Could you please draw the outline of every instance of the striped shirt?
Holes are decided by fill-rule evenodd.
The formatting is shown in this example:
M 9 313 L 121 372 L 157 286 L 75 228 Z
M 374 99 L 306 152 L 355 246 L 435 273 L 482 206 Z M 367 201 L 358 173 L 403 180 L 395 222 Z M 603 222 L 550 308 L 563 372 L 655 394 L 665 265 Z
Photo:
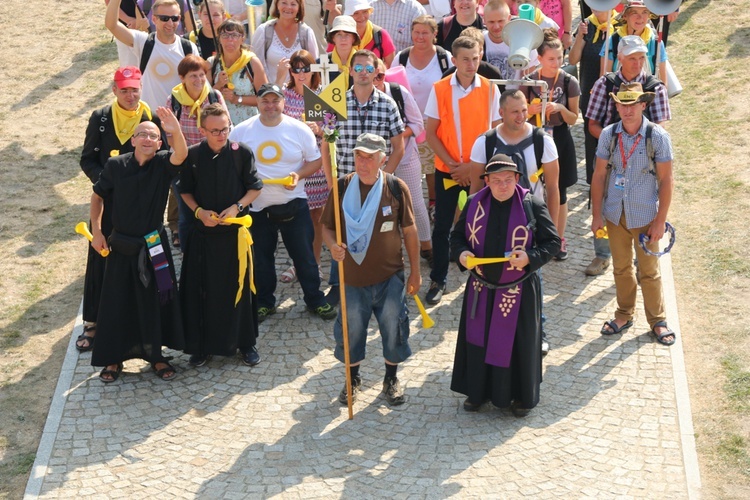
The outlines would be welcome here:
M 414 19 L 427 13 L 424 8 L 417 0 L 393 0 L 391 4 L 384 0 L 375 0 L 372 4 L 373 12 L 370 18 L 372 23 L 385 29 L 391 37 L 396 48 L 396 53 L 412 45 L 411 34 L 411 24 Z

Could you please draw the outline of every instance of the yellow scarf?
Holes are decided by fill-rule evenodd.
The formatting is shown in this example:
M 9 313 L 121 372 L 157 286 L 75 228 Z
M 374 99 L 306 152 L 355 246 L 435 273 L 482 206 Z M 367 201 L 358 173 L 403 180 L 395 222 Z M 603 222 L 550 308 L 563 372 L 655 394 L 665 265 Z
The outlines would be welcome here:
M 348 83 L 349 74 L 351 69 L 351 63 L 353 56 L 357 49 L 354 46 L 351 50 L 346 64 L 343 63 L 342 60 L 334 46 L 334 49 L 331 54 L 332 54 L 331 60 L 332 64 L 337 65 L 341 73 L 346 75 L 345 79 Z M 347 82 L 347 86 L 349 85 Z
M 239 284 L 235 302 L 235 306 L 240 302 L 244 285 L 244 280 L 249 260 L 249 280 L 252 293 L 256 293 L 254 281 L 253 258 L 251 248 L 253 241 L 248 228 L 240 225 L 238 232 L 238 248 L 239 270 Z
M 254 55 L 254 53 L 248 50 L 243 49 L 239 57 L 232 65 L 228 67 L 223 57 L 221 59 L 222 67 L 225 68 L 228 78 L 231 81 L 233 75 L 238 72 L 245 68 L 250 61 Z
M 601 32 L 607 29 L 607 36 L 611 36 L 613 32 L 613 28 L 611 24 L 609 26 L 606 22 L 600 23 L 597 18 L 595 14 L 591 14 L 586 20 L 597 29 L 597 30 L 592 41 L 593 44 L 597 43 Z M 613 20 L 617 12 L 613 10 L 611 15 Z
M 189 116 L 197 115 L 197 126 L 201 127 L 201 106 L 207 97 L 211 88 L 206 81 L 198 99 L 193 100 L 190 96 L 182 83 L 176 86 L 172 90 L 172 97 L 178 101 L 182 105 L 191 107 Z
M 353 51 L 356 51 L 356 48 L 363 49 L 367 47 L 373 38 L 373 24 L 368 19 L 366 26 L 364 34 L 361 38 L 360 42 Z
M 648 25 L 646 25 L 641 35 L 640 36 L 644 43 L 648 46 L 651 40 L 653 35 L 651 27 Z M 618 28 L 617 32 L 620 37 L 628 36 L 631 33 L 628 33 L 628 29 L 627 25 L 623 25 Z
M 535 17 L 534 22 L 538 25 L 539 25 L 543 22 L 544 18 L 545 17 L 540 8 L 535 8 Z
M 152 115 L 149 105 L 143 101 L 139 101 L 138 106 L 135 110 L 131 111 L 123 109 L 115 98 L 112 109 L 113 120 L 116 134 L 121 144 L 125 144 L 132 136 L 136 127 L 140 124 L 143 112 L 147 115 L 150 121 L 152 119 Z

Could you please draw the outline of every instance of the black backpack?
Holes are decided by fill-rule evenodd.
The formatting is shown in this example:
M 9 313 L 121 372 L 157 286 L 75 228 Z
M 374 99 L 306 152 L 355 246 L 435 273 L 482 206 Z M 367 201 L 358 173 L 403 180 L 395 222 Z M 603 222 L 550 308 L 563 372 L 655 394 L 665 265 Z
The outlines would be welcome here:
M 607 100 L 607 106 L 609 106 L 611 98 L 610 93 L 614 91 L 615 88 L 619 88 L 624 83 L 616 72 L 605 73 L 605 93 Z M 659 85 L 663 85 L 663 82 L 654 75 L 648 74 L 645 82 L 642 86 L 644 92 L 655 92 L 655 90 Z M 605 126 L 620 121 L 620 117 L 615 107 L 613 111 L 612 117 L 609 123 L 602 125 Z M 647 106 L 644 112 L 644 116 L 651 122 L 651 119 L 649 106 Z
M 496 129 L 491 129 L 483 134 L 485 137 L 485 149 L 486 163 L 490 160 L 494 154 L 499 153 L 507 154 L 517 165 L 522 172 L 519 184 L 526 189 L 531 190 L 531 186 L 525 166 L 525 162 L 518 162 L 518 155 L 522 155 L 524 150 L 533 143 L 536 164 L 538 169 L 542 167 L 542 158 L 544 151 L 544 136 L 547 135 L 542 128 L 533 127 L 531 136 L 514 145 L 501 145 L 498 148 L 498 139 Z M 543 183 L 543 175 L 541 178 Z
M 437 56 L 441 70 L 441 72 L 445 72 L 448 68 L 448 61 L 447 52 L 442 46 L 436 45 Z M 407 65 L 411 47 L 405 49 L 400 53 L 399 58 L 399 65 L 406 67 Z
M 179 121 L 181 114 L 182 106 L 177 99 L 173 96 L 171 96 L 171 108 L 177 120 Z M 209 92 L 207 97 L 209 104 L 212 104 L 218 102 L 217 92 L 212 89 Z
M 405 104 L 403 94 L 401 90 L 401 86 L 395 82 L 388 82 L 391 92 L 391 96 L 396 103 L 402 120 L 406 125 Z
M 143 48 L 141 55 L 141 59 L 139 68 L 142 74 L 144 74 L 147 65 L 154 48 L 156 33 L 152 32 L 148 36 Z M 181 37 L 177 37 L 181 44 L 184 56 L 192 54 L 192 45 L 190 41 Z

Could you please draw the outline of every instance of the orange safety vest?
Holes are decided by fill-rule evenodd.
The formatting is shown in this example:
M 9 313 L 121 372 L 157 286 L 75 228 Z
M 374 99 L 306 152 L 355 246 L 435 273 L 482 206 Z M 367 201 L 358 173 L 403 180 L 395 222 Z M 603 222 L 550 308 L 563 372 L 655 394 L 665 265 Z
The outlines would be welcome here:
M 475 88 L 466 96 L 458 100 L 461 129 L 461 146 L 462 158 L 459 159 L 458 137 L 455 129 L 451 79 L 452 75 L 442 79 L 434 84 L 438 108 L 440 122 L 436 130 L 436 135 L 452 158 L 463 163 L 468 163 L 473 145 L 477 137 L 478 137 L 490 128 L 490 107 L 489 103 L 491 87 L 489 80 L 479 75 L 480 86 Z M 445 173 L 451 170 L 436 154 L 435 159 L 435 168 Z

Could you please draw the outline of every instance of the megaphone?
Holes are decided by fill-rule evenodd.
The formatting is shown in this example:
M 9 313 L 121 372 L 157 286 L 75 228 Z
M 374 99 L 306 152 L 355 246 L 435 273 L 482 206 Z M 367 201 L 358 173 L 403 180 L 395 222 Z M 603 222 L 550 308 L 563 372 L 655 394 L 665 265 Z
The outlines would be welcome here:
M 508 65 L 515 70 L 522 70 L 527 68 L 530 62 L 530 54 L 531 50 L 535 49 L 543 42 L 543 33 L 540 27 L 532 21 L 518 18 L 507 23 L 502 32 L 502 39 L 509 47 Z
M 599 11 L 609 11 L 617 6 L 620 2 L 620 0 L 585 0 L 585 2 L 591 9 Z
M 644 0 L 644 6 L 652 13 L 659 16 L 663 16 L 671 14 L 675 12 L 679 7 L 683 0 Z

